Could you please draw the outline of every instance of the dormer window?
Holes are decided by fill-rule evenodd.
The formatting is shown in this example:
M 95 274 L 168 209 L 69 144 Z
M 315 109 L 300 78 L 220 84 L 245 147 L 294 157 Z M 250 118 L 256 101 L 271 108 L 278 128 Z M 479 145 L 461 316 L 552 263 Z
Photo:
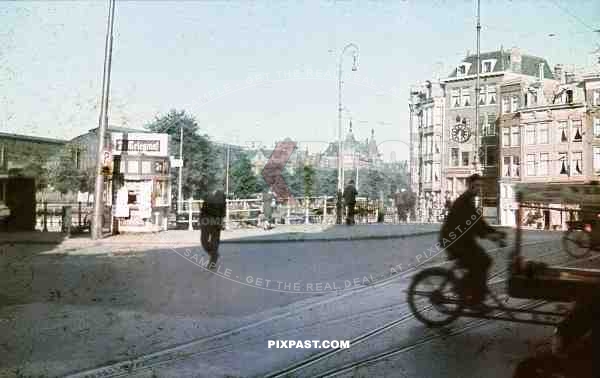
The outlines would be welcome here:
M 566 102 L 570 104 L 571 103 L 573 102 L 573 91 L 569 89 L 569 90 L 566 91 Z
M 465 76 L 467 75 L 471 64 L 469 63 L 463 63 L 457 67 L 457 76 Z
M 481 64 L 482 64 L 481 71 L 483 73 L 488 73 L 493 71 L 495 64 L 496 61 L 493 59 L 489 59 L 491 60 L 483 60 Z

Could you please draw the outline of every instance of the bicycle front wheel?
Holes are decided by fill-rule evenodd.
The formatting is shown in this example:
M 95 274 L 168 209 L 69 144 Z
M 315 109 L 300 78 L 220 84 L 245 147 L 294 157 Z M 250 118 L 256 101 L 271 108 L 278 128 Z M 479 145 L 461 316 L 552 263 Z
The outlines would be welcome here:
M 452 272 L 446 269 L 440 268 L 431 268 L 423 271 L 414 276 L 408 290 L 408 295 L 407 300 L 412 313 L 422 323 L 430 327 L 437 327 L 449 324 L 459 317 L 464 305 L 464 301 L 460 293 L 458 286 L 458 281 Z

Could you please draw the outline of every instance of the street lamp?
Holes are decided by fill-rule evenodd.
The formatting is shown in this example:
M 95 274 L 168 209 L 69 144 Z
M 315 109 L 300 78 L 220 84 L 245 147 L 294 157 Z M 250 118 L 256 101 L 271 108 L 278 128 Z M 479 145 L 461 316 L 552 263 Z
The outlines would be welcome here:
M 342 102 L 342 68 L 343 58 L 345 54 L 349 49 L 353 49 L 353 62 L 352 71 L 357 71 L 357 66 L 359 50 L 358 46 L 353 43 L 348 43 L 343 49 L 339 57 L 338 70 L 338 131 L 339 135 L 338 160 L 338 191 L 343 191 L 344 176 L 343 163 L 343 142 L 342 119 L 342 113 L 343 109 Z

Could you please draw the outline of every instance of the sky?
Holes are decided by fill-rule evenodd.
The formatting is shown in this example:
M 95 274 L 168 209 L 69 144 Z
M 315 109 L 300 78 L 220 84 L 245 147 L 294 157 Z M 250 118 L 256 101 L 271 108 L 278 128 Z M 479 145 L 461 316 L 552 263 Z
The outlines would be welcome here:
M 431 78 L 446 77 L 467 53 L 476 51 L 476 0 L 434 1 L 326 2 L 258 1 L 254 2 L 196 1 L 116 1 L 109 123 L 139 128 L 171 109 L 184 110 L 196 118 L 201 131 L 217 141 L 244 145 L 253 142 L 270 147 L 277 141 L 288 137 L 313 150 L 321 148 L 338 136 L 338 64 L 341 51 L 350 42 L 358 46 L 358 70 L 352 73 L 353 57 L 351 49 L 344 55 L 342 67 L 344 83 L 342 93 L 344 135 L 351 119 L 356 138 L 364 140 L 373 132 L 387 161 L 393 151 L 397 159 L 407 159 L 409 138 L 408 95 L 410 86 Z M 72 138 L 98 126 L 108 1 L 42 1 L 20 2 L 0 1 L 0 131 L 63 139 Z M 505 1 L 481 0 L 481 52 L 518 46 L 523 53 L 546 58 L 552 67 L 558 63 L 580 67 L 596 64 L 597 56 L 592 53 L 600 44 L 600 1 L 584 0 Z

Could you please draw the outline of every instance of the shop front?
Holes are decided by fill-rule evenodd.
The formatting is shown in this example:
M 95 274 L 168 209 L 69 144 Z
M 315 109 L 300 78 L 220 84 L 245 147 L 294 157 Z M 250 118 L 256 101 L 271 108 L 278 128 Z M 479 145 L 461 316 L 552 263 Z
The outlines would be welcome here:
M 115 189 L 115 203 L 113 207 L 113 215 L 118 221 L 118 232 L 155 232 L 167 229 L 167 221 L 170 210 L 170 194 L 171 190 L 168 145 L 168 134 L 142 133 L 111 133 L 113 165 L 118 164 L 121 177 Z

